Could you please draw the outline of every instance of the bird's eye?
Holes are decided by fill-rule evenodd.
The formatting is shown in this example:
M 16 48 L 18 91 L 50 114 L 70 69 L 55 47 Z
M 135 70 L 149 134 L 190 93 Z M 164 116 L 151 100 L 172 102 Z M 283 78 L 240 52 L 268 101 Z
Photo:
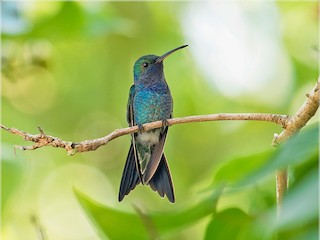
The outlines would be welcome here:
M 146 63 L 145 61 L 143 64 L 143 68 L 144 66 L 146 68 L 148 65 L 147 61 Z

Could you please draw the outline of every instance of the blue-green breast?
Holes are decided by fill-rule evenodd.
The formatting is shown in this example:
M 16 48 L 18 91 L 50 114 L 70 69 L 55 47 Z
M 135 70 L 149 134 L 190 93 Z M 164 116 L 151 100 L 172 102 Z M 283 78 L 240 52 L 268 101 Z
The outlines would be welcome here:
M 135 123 L 139 125 L 142 124 L 155 121 L 167 119 L 171 117 L 173 105 L 172 97 L 169 89 L 165 81 L 159 82 L 148 87 L 144 86 L 136 86 L 136 92 L 133 101 L 133 107 L 134 117 Z

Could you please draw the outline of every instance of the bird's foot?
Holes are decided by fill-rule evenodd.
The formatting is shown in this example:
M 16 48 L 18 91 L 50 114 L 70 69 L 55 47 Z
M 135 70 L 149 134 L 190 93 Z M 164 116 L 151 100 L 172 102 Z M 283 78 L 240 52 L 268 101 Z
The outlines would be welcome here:
M 145 131 L 145 130 L 142 124 L 138 124 L 138 129 L 139 133 L 141 133 Z
M 165 127 L 169 126 L 169 123 L 167 119 L 163 119 L 162 122 L 162 127 Z

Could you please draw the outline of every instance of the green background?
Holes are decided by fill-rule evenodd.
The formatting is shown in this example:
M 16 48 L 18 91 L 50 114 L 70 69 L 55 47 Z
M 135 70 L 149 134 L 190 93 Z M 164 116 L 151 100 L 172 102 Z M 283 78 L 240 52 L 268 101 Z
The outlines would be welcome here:
M 14 151 L 13 145 L 29 145 L 23 139 L 1 131 L 2 223 L 2 237 L 9 240 L 20 239 L 42 239 L 36 236 L 43 230 L 46 239 L 258 239 L 275 239 L 276 235 L 280 235 L 279 239 L 318 239 L 318 128 L 316 115 L 298 137 L 276 150 L 271 145 L 274 133 L 280 133 L 282 129 L 278 126 L 265 122 L 214 122 L 185 124 L 170 127 L 165 148 L 175 186 L 176 204 L 161 198 L 148 187 L 139 186 L 119 204 L 117 194 L 130 140 L 129 136 L 118 138 L 95 151 L 68 156 L 63 149 L 44 148 L 33 151 Z M 143 55 L 152 53 L 159 55 L 184 43 L 190 46 L 174 54 L 165 60 L 165 74 L 173 96 L 175 117 L 225 112 L 266 112 L 292 115 L 305 100 L 305 95 L 314 85 L 318 76 L 318 2 L 296 2 L 269 2 L 277 11 L 277 27 L 280 32 L 279 44 L 283 47 L 291 69 L 283 98 L 274 102 L 259 101 L 259 96 L 271 96 L 284 80 L 282 75 L 274 76 L 272 84 L 257 95 L 243 94 L 230 97 L 219 91 L 202 71 L 201 65 L 194 56 L 195 48 L 185 35 L 184 14 L 191 2 L 48 2 L 9 3 L 18 8 L 17 15 L 11 20 L 23 29 L 13 33 L 3 28 L 10 19 L 7 2 L 2 2 L 2 84 L 2 124 L 36 134 L 39 125 L 46 133 L 66 140 L 77 141 L 105 136 L 116 128 L 126 127 L 126 106 L 129 89 L 133 82 L 132 68 L 136 59 Z M 284 205 L 281 217 L 275 222 L 275 169 L 289 165 L 290 189 Z M 242 6 L 251 6 L 254 2 L 244 1 Z M 196 38 L 197 29 L 189 28 Z M 266 72 L 272 66 L 265 65 Z

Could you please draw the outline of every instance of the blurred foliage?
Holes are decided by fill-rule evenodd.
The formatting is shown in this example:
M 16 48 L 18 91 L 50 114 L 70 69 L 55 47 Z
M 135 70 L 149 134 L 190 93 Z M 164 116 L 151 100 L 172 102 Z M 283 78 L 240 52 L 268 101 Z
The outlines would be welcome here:
M 197 206 L 180 213 L 173 213 L 171 212 L 159 214 L 142 213 L 125 213 L 100 204 L 89 198 L 79 191 L 75 190 L 76 195 L 100 234 L 103 238 L 108 237 L 111 239 L 128 239 L 131 237 L 135 239 L 149 239 L 157 238 L 166 234 L 179 230 L 185 225 L 189 225 L 208 215 L 212 215 L 212 219 L 209 223 L 207 227 L 205 239 L 261 239 L 261 228 L 263 228 L 266 239 L 274 239 L 277 233 L 283 239 L 292 239 L 294 235 L 296 239 L 306 239 L 305 236 L 309 235 L 313 237 L 308 239 L 316 239 L 317 235 L 318 217 L 319 208 L 318 206 L 319 198 L 318 194 L 315 190 L 319 188 L 318 184 L 317 137 L 319 130 L 318 126 L 312 126 L 302 133 L 294 137 L 276 151 L 274 156 L 270 156 L 264 165 L 260 170 L 252 171 L 253 177 L 249 177 L 251 185 L 258 185 L 259 181 L 263 181 L 266 175 L 270 175 L 275 172 L 276 168 L 285 166 L 284 162 L 294 159 L 299 156 L 300 161 L 290 165 L 295 169 L 294 173 L 299 173 L 301 166 L 306 163 L 310 166 L 303 171 L 303 177 L 295 175 L 293 183 L 284 201 L 280 217 L 275 221 L 275 203 L 273 202 L 269 208 L 247 213 L 240 209 L 231 207 L 217 212 L 216 203 L 220 196 L 222 188 L 215 190 L 214 195 L 206 200 L 197 203 Z M 231 191 L 238 192 L 244 190 L 237 188 L 239 184 L 235 181 L 230 187 L 226 189 L 224 195 Z M 232 168 L 222 168 L 227 175 L 235 170 Z M 123 231 L 122 226 L 126 226 L 126 222 L 130 222 L 130 227 Z M 238 159 L 232 160 L 229 166 L 233 164 L 238 165 Z M 301 236 L 296 236 L 298 232 Z M 243 177 L 247 178 L 245 174 Z
M 215 211 L 217 202 L 222 191 L 222 187 L 212 195 L 212 196 L 193 207 L 180 212 L 172 212 L 151 214 L 142 212 L 138 207 L 135 207 L 137 213 L 125 213 L 102 205 L 89 198 L 80 192 L 75 190 L 76 195 L 82 205 L 99 231 L 100 235 L 104 238 L 109 237 L 112 239 L 145 239 L 156 238 L 180 229 L 189 225 L 210 214 Z M 123 226 L 126 226 L 129 221 L 132 225 L 123 232 Z
M 224 122 L 184 124 L 170 128 L 165 149 L 175 186 L 176 200 L 174 206 L 147 187 L 139 186 L 119 204 L 116 197 L 129 145 L 129 136 L 120 138 L 95 151 L 70 157 L 61 149 L 44 148 L 35 151 L 14 153 L 13 145 L 28 144 L 18 137 L 2 132 L 1 161 L 2 237 L 9 240 L 22 239 L 36 239 L 37 231 L 30 220 L 30 216 L 36 216 L 49 239 L 124 239 L 128 236 L 138 239 L 158 238 L 163 239 L 277 239 L 317 239 L 318 229 L 318 115 L 299 134 L 277 149 L 271 148 L 272 134 L 282 132 L 280 128 L 269 123 L 255 122 Z M 202 45 L 189 43 L 181 26 L 188 2 L 58 2 L 26 2 L 2 1 L 1 64 L 2 124 L 32 133 L 37 132 L 37 126 L 41 126 L 46 133 L 68 140 L 79 141 L 103 136 L 115 129 L 127 126 L 125 115 L 128 93 L 133 81 L 132 68 L 135 60 L 145 54 L 153 53 L 159 55 L 182 44 L 191 44 L 187 48 L 165 60 L 165 72 L 174 100 L 174 117 L 221 112 L 268 112 L 286 114 L 293 114 L 305 99 L 305 95 L 314 84 L 318 76 L 318 2 L 268 2 L 276 8 L 279 18 L 280 40 L 289 63 L 290 80 L 285 90 L 287 98 L 279 102 L 261 103 L 245 96 L 227 97 L 216 90 L 203 73 L 199 72 L 199 64 L 191 53 Z M 277 168 L 289 166 L 290 186 L 280 217 L 276 220 L 275 185 L 274 175 Z M 261 97 L 272 94 L 279 85 L 271 85 L 260 93 Z M 246 3 L 244 12 L 259 3 Z M 273 76 L 280 85 L 284 75 Z M 195 35 L 199 26 L 188 29 Z M 194 19 L 200 13 L 195 10 Z

